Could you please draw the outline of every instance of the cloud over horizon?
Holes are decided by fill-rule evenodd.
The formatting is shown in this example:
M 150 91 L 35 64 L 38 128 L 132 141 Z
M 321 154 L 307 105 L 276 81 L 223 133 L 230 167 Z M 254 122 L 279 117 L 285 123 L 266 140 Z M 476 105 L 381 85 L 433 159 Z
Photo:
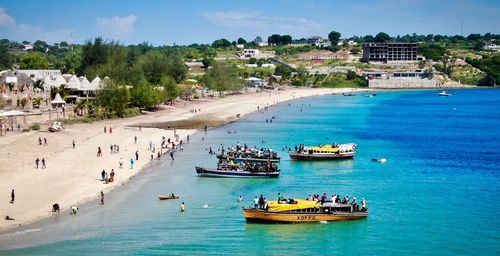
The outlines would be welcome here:
M 230 11 L 204 12 L 200 15 L 214 24 L 229 27 L 241 27 L 253 29 L 259 32 L 275 31 L 272 33 L 291 33 L 299 31 L 313 31 L 323 28 L 320 23 L 313 20 L 300 17 L 280 16 L 268 16 L 256 11 L 242 11 L 234 10 Z
M 117 16 L 111 17 L 97 18 L 96 25 L 99 31 L 103 32 L 107 36 L 111 37 L 114 39 L 126 39 L 134 33 L 134 24 L 138 19 L 135 15 L 131 14 L 130 15 L 122 17 Z

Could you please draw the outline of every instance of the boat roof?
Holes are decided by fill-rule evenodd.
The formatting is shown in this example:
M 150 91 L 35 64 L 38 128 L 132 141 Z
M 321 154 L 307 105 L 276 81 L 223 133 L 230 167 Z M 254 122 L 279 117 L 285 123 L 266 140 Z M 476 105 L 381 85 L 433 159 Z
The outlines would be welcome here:
M 297 210 L 311 208 L 319 207 L 322 205 L 319 203 L 311 200 L 295 199 L 293 200 L 298 203 L 294 204 L 282 203 L 278 203 L 278 201 L 268 201 L 268 211 L 271 212 L 280 212 L 293 210 Z
M 337 152 L 340 150 L 347 150 L 354 149 L 356 146 L 357 145 L 353 143 L 349 143 L 347 144 L 339 144 L 334 147 L 333 145 L 327 144 L 329 145 L 317 146 L 307 146 L 304 148 L 317 151 L 322 151 Z

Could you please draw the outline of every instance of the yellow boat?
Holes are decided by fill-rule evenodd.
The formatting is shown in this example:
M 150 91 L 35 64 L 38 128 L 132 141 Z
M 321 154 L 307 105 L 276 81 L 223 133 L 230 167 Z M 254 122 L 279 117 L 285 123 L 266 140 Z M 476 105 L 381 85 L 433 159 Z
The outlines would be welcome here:
M 368 217 L 368 213 L 367 209 L 360 209 L 350 204 L 344 204 L 327 202 L 323 204 L 314 201 L 297 199 L 290 203 L 272 201 L 268 202 L 267 209 L 251 208 L 243 208 L 244 216 L 248 222 L 279 222 L 283 223 L 302 222 L 337 221 L 350 220 Z
M 290 150 L 289 155 L 291 160 L 324 160 L 347 159 L 355 157 L 356 151 L 355 153 L 356 144 L 352 143 L 347 144 L 342 144 L 315 146 L 308 146 L 304 147 L 299 150 L 294 152 Z

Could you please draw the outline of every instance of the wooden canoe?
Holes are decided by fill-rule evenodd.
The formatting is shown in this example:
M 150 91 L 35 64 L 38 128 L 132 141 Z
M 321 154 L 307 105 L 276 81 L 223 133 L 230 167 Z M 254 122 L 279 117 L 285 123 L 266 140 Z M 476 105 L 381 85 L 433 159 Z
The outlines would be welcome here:
M 159 198 L 159 200 L 166 200 L 177 199 L 180 197 L 178 196 L 173 196 L 175 197 L 169 196 L 164 196 L 160 195 Z

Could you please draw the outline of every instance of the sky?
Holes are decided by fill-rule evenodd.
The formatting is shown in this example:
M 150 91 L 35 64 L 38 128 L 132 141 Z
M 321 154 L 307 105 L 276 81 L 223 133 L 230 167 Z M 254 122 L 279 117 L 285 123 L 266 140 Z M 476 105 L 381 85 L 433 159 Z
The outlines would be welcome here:
M 108 40 L 115 40 L 125 44 L 133 44 L 148 42 L 154 45 L 185 45 L 195 43 L 210 43 L 217 39 L 224 38 L 232 41 L 242 37 L 249 41 L 260 35 L 265 41 L 270 34 L 288 34 L 295 38 L 305 38 L 315 35 L 326 37 L 331 30 L 340 32 L 345 37 L 385 32 L 391 35 L 418 34 L 433 34 L 460 35 L 463 19 L 463 35 L 489 32 L 500 35 L 500 0 L 332 0 L 328 1 L 312 0 L 256 0 L 248 1 L 230 0 L 162 0 L 72 0 L 1 0 L 0 5 L 0 37 L 19 42 L 41 40 L 51 43 L 64 41 L 78 43 L 100 36 Z

